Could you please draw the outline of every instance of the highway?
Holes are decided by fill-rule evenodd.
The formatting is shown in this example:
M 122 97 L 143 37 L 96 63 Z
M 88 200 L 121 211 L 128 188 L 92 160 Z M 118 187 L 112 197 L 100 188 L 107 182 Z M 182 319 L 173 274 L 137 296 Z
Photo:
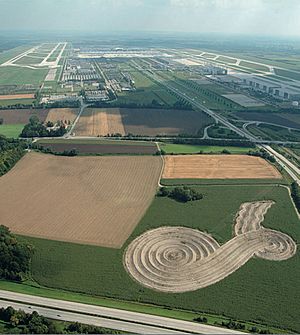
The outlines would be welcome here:
M 264 141 L 259 139 L 255 136 L 250 133 L 245 127 L 242 129 L 239 128 L 230 123 L 225 117 L 219 115 L 194 99 L 185 93 L 169 84 L 162 78 L 155 74 L 148 72 L 146 75 L 151 77 L 155 81 L 159 83 L 180 96 L 189 102 L 194 106 L 207 114 L 213 118 L 217 122 L 219 122 L 236 133 L 254 143 L 261 144 L 257 146 L 264 149 L 271 155 L 274 156 L 277 162 L 291 177 L 295 181 L 300 185 L 300 181 L 299 178 L 300 174 L 300 170 L 291 162 L 282 155 L 268 145 L 272 143 L 277 144 L 287 144 L 290 142 L 278 141 Z M 145 72 L 145 70 L 138 64 L 134 61 L 132 61 L 136 69 L 139 71 Z M 182 83 L 179 82 L 175 84 L 180 86 L 184 89 L 186 89 Z
M 297 166 L 275 150 L 269 146 L 267 145 L 260 145 L 259 147 L 263 148 L 265 150 L 276 159 L 277 163 L 290 175 L 290 177 L 300 185 L 300 180 L 299 178 L 300 174 L 300 170 Z
M 97 325 L 104 327 L 142 334 L 146 333 L 151 334 L 197 333 L 200 334 L 236 334 L 241 333 L 236 331 L 203 324 L 147 314 L 98 306 L 60 300 L 41 297 L 22 294 L 9 291 L 0 290 L 0 306 L 11 306 L 17 308 L 25 309 L 27 312 L 35 310 L 47 317 L 69 321 L 76 321 L 88 324 Z

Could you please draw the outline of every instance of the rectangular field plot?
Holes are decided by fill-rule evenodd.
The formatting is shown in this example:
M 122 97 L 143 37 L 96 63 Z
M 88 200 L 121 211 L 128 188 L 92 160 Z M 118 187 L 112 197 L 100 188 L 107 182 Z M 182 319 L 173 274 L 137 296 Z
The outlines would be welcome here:
M 73 122 L 75 119 L 78 113 L 78 109 L 74 108 L 54 108 L 50 109 L 46 119 L 45 122 L 46 122 L 50 121 L 55 123 L 56 121 L 60 120 Z
M 144 214 L 154 197 L 161 170 L 161 157 L 73 157 L 59 157 L 34 153 L 29 153 L 8 173 L 0 178 L 0 202 L 1 223 L 6 225 L 18 234 L 54 240 L 66 241 L 83 244 L 99 245 L 114 248 L 120 248 L 129 236 Z
M 42 123 L 46 120 L 49 110 L 45 109 L 8 109 L 6 110 L 0 110 L 0 118 L 3 119 L 3 123 L 4 125 L 13 124 L 24 124 L 28 123 L 31 116 L 36 115 Z
M 118 133 L 122 135 L 132 134 L 137 135 L 151 136 L 162 135 L 176 135 L 184 133 L 194 135 L 202 131 L 203 128 L 211 123 L 211 119 L 202 112 L 179 110 L 151 109 L 123 109 L 114 108 L 110 109 L 86 109 L 80 118 L 74 130 L 76 136 L 103 136 Z
M 41 143 L 37 143 L 46 148 L 50 148 L 54 152 L 62 152 L 66 150 L 68 151 L 73 149 L 77 150 L 79 154 L 119 154 L 117 155 L 126 154 L 146 154 L 144 155 L 151 154 L 149 155 L 155 154 L 157 150 L 157 146 L 154 144 L 150 145 L 134 144 L 126 144 L 126 142 L 121 144 L 114 143 L 111 141 L 109 141 L 113 143 L 105 143 L 99 144 L 91 142 L 92 143 L 76 143 L 76 141 L 56 143 L 52 141 L 45 141 Z
M 222 96 L 244 107 L 261 107 L 265 106 L 265 104 L 255 99 L 249 97 L 242 94 L 226 94 Z
M 169 179 L 251 179 L 281 179 L 280 173 L 270 164 L 261 158 L 257 157 L 234 155 L 191 155 L 193 156 L 185 155 L 183 156 L 180 155 L 176 156 L 164 156 L 165 164 L 162 178 Z
M 12 94 L 10 95 L 0 95 L 0 100 L 10 100 L 27 99 L 34 99 L 34 94 Z

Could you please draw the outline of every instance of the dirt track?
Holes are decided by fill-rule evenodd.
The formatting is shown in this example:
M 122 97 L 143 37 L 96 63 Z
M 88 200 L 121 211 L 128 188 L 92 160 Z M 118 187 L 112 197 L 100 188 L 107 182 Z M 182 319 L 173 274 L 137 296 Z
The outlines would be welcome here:
M 279 172 L 270 164 L 262 158 L 243 155 L 175 155 L 173 156 L 164 156 L 165 164 L 162 178 L 169 179 L 191 178 L 192 179 L 255 179 L 282 178 Z
M 236 219 L 236 236 L 221 246 L 209 235 L 194 229 L 182 227 L 163 227 L 146 232 L 134 240 L 127 248 L 124 255 L 124 265 L 129 274 L 137 281 L 144 286 L 158 291 L 174 293 L 192 291 L 209 286 L 225 278 L 237 270 L 254 256 L 270 260 L 279 261 L 293 257 L 296 251 L 296 244 L 289 236 L 280 232 L 263 228 L 261 223 L 267 210 L 272 206 L 273 201 L 261 201 L 263 202 L 246 203 L 242 205 Z
M 9 227 L 14 232 L 19 234 L 69 242 L 98 245 L 115 248 L 120 248 L 129 236 L 144 214 L 155 194 L 161 169 L 161 162 L 160 157 L 149 156 L 95 157 L 62 157 L 33 153 L 29 153 L 8 173 L 0 178 L 0 223 Z

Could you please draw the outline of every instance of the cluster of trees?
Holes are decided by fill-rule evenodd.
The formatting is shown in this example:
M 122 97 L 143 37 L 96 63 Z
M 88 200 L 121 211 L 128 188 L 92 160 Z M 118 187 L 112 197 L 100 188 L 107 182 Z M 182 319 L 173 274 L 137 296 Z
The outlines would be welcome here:
M 207 318 L 202 316 L 198 316 L 200 317 L 197 317 L 193 319 L 195 322 L 206 323 L 208 322 Z
M 37 150 L 43 153 L 56 155 L 57 156 L 64 156 L 73 157 L 78 155 L 78 150 L 74 148 L 69 150 L 65 150 L 61 152 L 54 151 L 50 148 L 52 147 L 45 147 L 41 145 L 39 145 L 35 143 L 33 143 L 32 148 L 33 149 Z
M 11 169 L 19 159 L 23 156 L 25 152 L 26 144 L 24 141 L 15 139 L 9 139 L 5 137 L 0 135 L 0 176 L 3 175 Z
M 30 117 L 29 123 L 25 125 L 22 131 L 21 136 L 21 137 L 25 138 L 40 137 L 58 137 L 62 136 L 66 133 L 66 129 L 64 125 L 60 125 L 57 129 L 53 130 L 54 129 L 48 130 L 47 129 L 47 128 L 43 123 L 39 121 L 38 117 L 34 115 Z
M 260 149 L 256 151 L 249 151 L 248 155 L 253 156 L 260 157 L 269 161 L 272 163 L 275 163 L 276 161 L 276 159 L 266 151 L 264 149 Z
M 168 187 L 163 187 L 159 190 L 158 195 L 158 196 L 163 197 L 168 197 L 180 202 L 187 203 L 185 202 L 200 200 L 203 198 L 203 194 L 187 186 L 182 186 L 184 187 L 176 187 L 172 189 L 166 188 Z
M 297 209 L 299 213 L 300 211 L 300 192 L 299 185 L 294 181 L 291 185 L 291 195 L 295 204 L 295 205 Z
M 83 325 L 79 323 L 72 323 L 67 325 L 63 327 L 59 327 L 59 323 L 52 320 L 46 318 L 40 315 L 35 311 L 31 313 L 27 313 L 22 310 L 16 310 L 10 306 L 6 308 L 0 308 L 0 320 L 4 322 L 9 329 L 9 333 L 36 334 L 117 334 L 120 332 L 104 328 L 86 325 Z
M 250 333 L 263 334 L 272 334 L 270 330 L 268 329 L 261 329 L 255 326 L 253 326 L 248 329 L 247 330 L 245 325 L 245 324 L 231 320 L 230 320 L 227 322 L 222 321 L 221 325 L 229 329 L 239 330 L 243 331 L 248 330 Z
M 26 243 L 20 241 L 12 234 L 10 232 L 8 228 L 2 225 L 0 227 L 0 278 L 5 279 L 17 281 L 21 281 L 28 275 L 30 268 L 30 262 L 33 251 L 32 246 Z

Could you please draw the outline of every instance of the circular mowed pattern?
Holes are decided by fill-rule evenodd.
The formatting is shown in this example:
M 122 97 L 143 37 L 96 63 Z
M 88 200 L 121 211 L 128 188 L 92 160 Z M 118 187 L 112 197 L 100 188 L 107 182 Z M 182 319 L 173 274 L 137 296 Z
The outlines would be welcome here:
M 173 293 L 192 291 L 211 285 L 223 279 L 237 270 L 251 258 L 255 256 L 270 260 L 284 260 L 293 256 L 296 251 L 296 244 L 288 235 L 262 227 L 256 230 L 246 232 L 235 237 L 220 247 L 218 243 L 209 235 L 194 229 L 182 227 L 163 227 L 148 231 L 131 242 L 124 254 L 124 265 L 129 274 L 138 282 L 144 286 L 159 291 Z

